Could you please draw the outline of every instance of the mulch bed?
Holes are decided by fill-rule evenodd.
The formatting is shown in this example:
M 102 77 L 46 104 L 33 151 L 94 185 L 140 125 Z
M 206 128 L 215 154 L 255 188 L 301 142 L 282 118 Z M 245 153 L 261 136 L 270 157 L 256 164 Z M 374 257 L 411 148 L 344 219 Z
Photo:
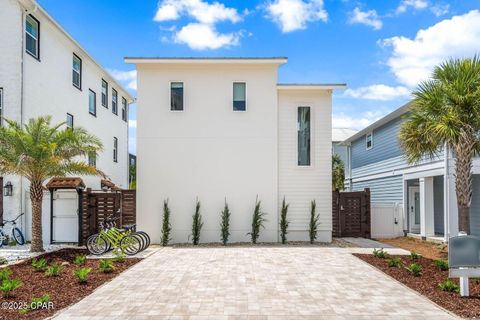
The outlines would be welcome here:
M 439 244 L 417 239 L 410 237 L 400 237 L 393 239 L 383 239 L 377 240 L 381 242 L 392 245 L 392 246 L 404 249 L 408 251 L 414 251 L 420 254 L 424 257 L 432 259 L 448 259 L 448 245 L 444 243 L 445 244 Z
M 480 318 L 480 279 L 470 279 L 470 297 L 462 297 L 457 293 L 446 292 L 441 290 L 438 285 L 448 279 L 448 271 L 442 271 L 433 264 L 433 260 L 422 257 L 416 262 L 421 265 L 423 270 L 421 276 L 415 277 L 408 272 L 404 267 L 389 267 L 385 259 L 381 259 L 369 254 L 354 254 L 355 256 L 372 265 L 407 286 L 425 296 L 432 301 L 444 308 L 462 317 L 473 319 Z M 407 266 L 413 263 L 409 256 L 390 256 L 393 257 L 398 257 L 402 260 L 402 264 Z M 457 284 L 458 286 L 458 279 L 452 279 Z
M 114 278 L 122 272 L 141 260 L 137 258 L 129 258 L 121 263 L 114 263 L 115 268 L 113 272 L 109 273 L 100 273 L 98 270 L 99 259 L 87 259 L 86 263 L 81 267 L 87 267 L 92 269 L 85 284 L 80 284 L 77 279 L 72 273 L 77 267 L 73 262 L 76 255 L 83 254 L 87 254 L 87 250 L 77 249 L 63 249 L 58 251 L 53 252 L 40 256 L 46 259 L 49 264 L 68 262 L 64 267 L 59 276 L 55 277 L 48 277 L 42 272 L 35 271 L 31 265 L 31 259 L 27 260 L 18 264 L 9 265 L 9 268 L 12 272 L 11 279 L 18 279 L 22 281 L 22 286 L 13 292 L 14 297 L 8 298 L 3 298 L 0 294 L 0 305 L 2 306 L 0 312 L 0 320 L 6 319 L 10 320 L 19 319 L 44 319 L 52 315 L 62 309 L 77 302 L 88 295 L 98 287 Z M 2 303 L 10 302 L 10 308 L 15 302 L 24 303 L 30 303 L 34 297 L 41 297 L 48 293 L 54 308 L 35 310 L 27 314 L 20 314 L 19 310 L 15 309 L 6 309 Z

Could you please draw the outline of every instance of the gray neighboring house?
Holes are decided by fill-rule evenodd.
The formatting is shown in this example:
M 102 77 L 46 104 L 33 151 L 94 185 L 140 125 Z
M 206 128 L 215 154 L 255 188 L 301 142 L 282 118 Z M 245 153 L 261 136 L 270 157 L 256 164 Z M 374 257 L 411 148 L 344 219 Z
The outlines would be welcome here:
M 357 131 L 352 129 L 346 128 L 333 128 L 332 131 L 332 154 L 335 155 L 339 155 L 339 156 L 345 165 L 347 164 L 347 146 L 346 146 L 341 143 L 349 137 L 355 134 Z
M 404 120 L 404 115 L 409 112 L 412 104 L 408 103 L 379 120 L 342 142 L 347 149 L 346 190 L 355 191 L 370 187 L 372 211 L 372 237 L 385 238 L 407 235 L 430 240 L 447 241 L 449 237 L 458 234 L 458 215 L 455 190 L 455 177 L 454 156 L 451 151 L 444 148 L 433 158 L 426 157 L 416 165 L 408 165 L 398 139 L 399 129 Z M 475 157 L 473 165 L 473 192 L 471 208 L 471 234 L 480 236 L 480 159 Z

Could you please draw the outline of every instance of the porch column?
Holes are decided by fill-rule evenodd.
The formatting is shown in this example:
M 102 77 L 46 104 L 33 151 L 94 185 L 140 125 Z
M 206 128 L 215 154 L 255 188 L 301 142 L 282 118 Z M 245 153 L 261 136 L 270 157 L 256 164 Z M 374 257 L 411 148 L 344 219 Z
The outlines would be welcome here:
M 430 236 L 434 236 L 434 207 L 433 184 L 433 177 L 427 177 L 423 178 L 419 178 L 420 202 L 420 233 L 423 239 Z

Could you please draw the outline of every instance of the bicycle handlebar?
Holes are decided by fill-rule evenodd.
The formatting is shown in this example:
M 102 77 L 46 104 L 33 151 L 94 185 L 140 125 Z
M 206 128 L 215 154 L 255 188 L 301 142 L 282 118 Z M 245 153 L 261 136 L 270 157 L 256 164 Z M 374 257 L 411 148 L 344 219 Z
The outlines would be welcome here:
M 25 214 L 23 213 L 22 213 L 15 218 L 16 219 L 10 220 L 3 220 L 4 223 L 13 223 L 17 220 L 22 216 Z

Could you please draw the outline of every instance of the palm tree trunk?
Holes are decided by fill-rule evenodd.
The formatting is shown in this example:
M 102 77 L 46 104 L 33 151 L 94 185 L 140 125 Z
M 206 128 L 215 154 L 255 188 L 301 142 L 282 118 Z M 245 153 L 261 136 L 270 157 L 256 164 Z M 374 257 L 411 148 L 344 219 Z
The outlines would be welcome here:
M 38 181 L 31 181 L 30 188 L 30 196 L 32 207 L 32 233 L 31 252 L 43 252 L 44 250 L 43 246 L 42 231 L 42 208 L 43 192 L 42 183 Z
M 473 135 L 463 131 L 460 137 L 459 142 L 455 147 L 456 155 L 456 171 L 455 175 L 456 183 L 456 190 L 458 213 L 459 231 L 463 231 L 469 234 L 470 232 L 470 207 L 472 195 L 472 159 L 474 152 L 475 141 L 472 139 Z

